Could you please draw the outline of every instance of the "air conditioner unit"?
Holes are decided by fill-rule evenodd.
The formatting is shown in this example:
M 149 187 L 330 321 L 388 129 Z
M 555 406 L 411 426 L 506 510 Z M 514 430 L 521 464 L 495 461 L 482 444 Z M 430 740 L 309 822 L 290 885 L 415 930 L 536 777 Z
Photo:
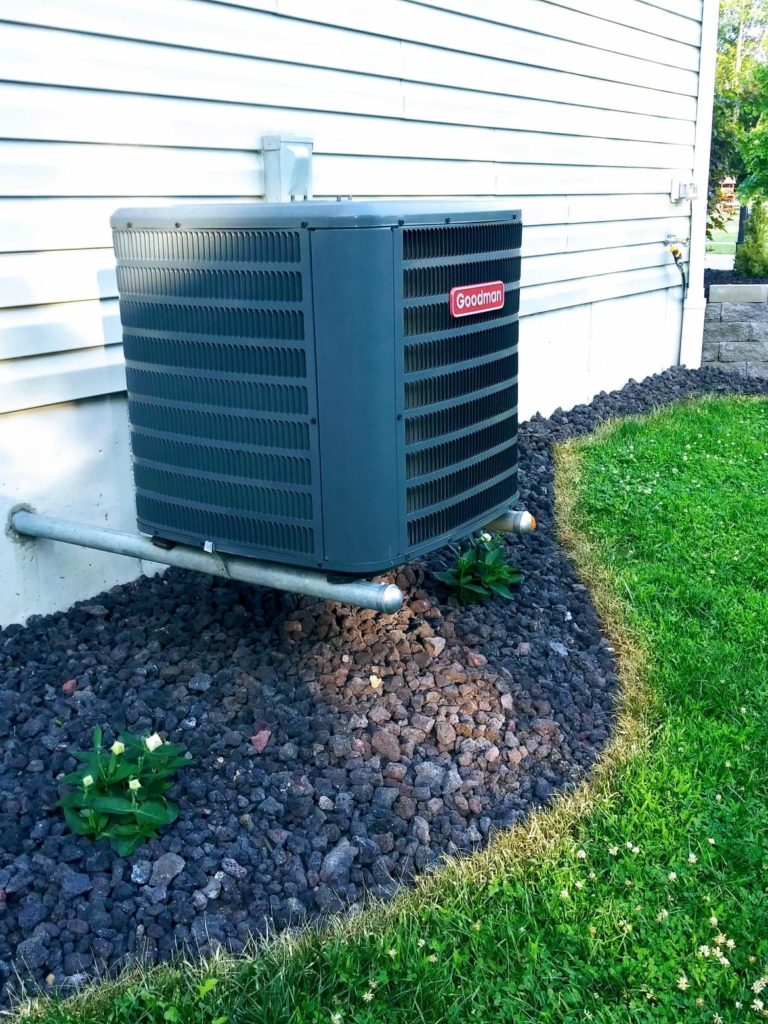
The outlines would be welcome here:
M 517 494 L 517 358 L 521 225 L 520 213 L 478 202 L 309 202 L 277 204 L 225 204 L 118 210 L 112 217 L 125 354 L 139 530 L 158 538 L 260 559 L 361 576 L 384 570 L 465 536 L 515 505 Z

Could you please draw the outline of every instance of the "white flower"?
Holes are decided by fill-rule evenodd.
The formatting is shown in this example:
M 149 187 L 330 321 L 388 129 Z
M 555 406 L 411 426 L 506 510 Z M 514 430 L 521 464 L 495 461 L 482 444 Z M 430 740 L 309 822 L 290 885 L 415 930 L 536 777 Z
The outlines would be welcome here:
M 369 990 L 364 993 L 362 997 L 363 1001 L 370 1002 L 374 999 L 373 991 Z
M 693 864 L 697 863 L 697 856 L 693 853 L 689 853 L 688 858 L 688 863 Z
M 614 857 L 618 855 L 618 846 L 613 845 L 615 846 L 610 846 L 608 849 L 609 855 L 613 856 Z
M 331 1024 L 341 1024 L 342 1020 L 342 1016 L 341 1012 L 336 1012 L 332 1013 L 330 1018 Z
M 492 535 L 487 532 L 482 532 L 480 535 L 480 540 L 488 544 L 492 539 Z
M 636 855 L 639 854 L 640 850 L 639 846 L 633 844 L 630 848 L 632 853 Z
M 397 953 L 396 949 L 392 948 L 391 948 L 386 952 L 388 952 L 388 956 L 393 959 L 397 958 Z
M 141 784 L 140 780 L 132 777 L 129 781 L 128 786 L 129 790 L 133 791 L 137 791 L 141 788 Z
M 561 900 L 567 900 L 571 897 L 567 888 L 563 888 L 559 894 Z
M 715 798 L 716 802 L 720 803 L 722 800 L 722 795 L 719 793 L 718 792 L 715 796 Z
M 755 981 L 751 987 L 752 990 L 756 995 L 761 993 L 766 986 L 766 978 L 760 978 Z
M 584 860 L 587 858 L 587 854 L 585 850 L 583 849 L 579 849 L 576 853 L 576 855 L 577 859 Z
M 709 837 L 707 841 L 710 845 L 715 846 L 716 842 L 715 838 L 711 837 Z
M 757 1012 L 763 1011 L 764 1006 L 763 1001 L 759 999 L 755 999 L 751 1004 L 751 1008 Z
M 683 974 L 678 978 L 677 983 L 678 990 L 685 991 L 689 988 L 689 983 L 687 977 Z
M 677 880 L 677 875 L 675 871 L 670 871 L 668 874 L 668 880 L 673 881 L 673 882 Z
M 704 958 L 709 957 L 712 951 L 709 945 L 704 944 L 699 946 L 697 951 L 699 956 Z
M 722 954 L 718 954 L 718 960 L 722 966 L 728 966 L 730 963 L 729 959 Z
M 159 748 L 164 742 L 157 732 L 155 733 L 145 739 L 145 744 L 148 750 L 152 752 Z
M 435 963 L 439 960 L 438 959 L 437 955 L 433 953 L 428 956 L 427 959 L 430 963 Z
M 726 942 L 725 944 L 728 949 L 734 949 L 736 945 L 735 941 L 731 938 L 729 938 Z
M 719 946 L 725 944 L 727 936 L 722 932 L 717 934 L 714 939 L 715 944 Z
M 666 908 L 662 908 L 659 912 L 656 917 L 657 922 L 661 923 L 666 920 L 669 916 L 669 912 Z
M 87 789 L 94 784 L 93 776 L 89 774 L 83 777 L 82 782 L 83 787 Z
M 724 1020 L 722 1016 L 716 1013 L 712 1017 L 713 1024 L 724 1024 Z
M 713 915 L 709 918 L 709 922 L 711 926 L 716 927 L 718 924 L 718 918 Z
M 116 756 L 121 755 L 125 750 L 125 745 L 121 741 L 117 740 L 112 744 L 110 749 L 112 753 Z
M 580 879 L 575 882 L 575 885 L 576 889 L 581 890 L 585 887 L 585 883 L 583 879 Z
M 426 940 L 422 938 L 417 939 L 417 945 L 419 948 L 423 948 L 426 943 Z

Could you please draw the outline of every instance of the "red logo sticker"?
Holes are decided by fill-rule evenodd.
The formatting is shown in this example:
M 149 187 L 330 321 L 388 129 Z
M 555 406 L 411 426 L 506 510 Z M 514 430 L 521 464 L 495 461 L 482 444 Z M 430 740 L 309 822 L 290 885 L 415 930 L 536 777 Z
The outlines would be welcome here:
M 504 284 L 501 280 L 473 285 L 459 286 L 452 288 L 449 294 L 451 315 L 456 318 L 486 312 L 503 308 L 505 299 Z

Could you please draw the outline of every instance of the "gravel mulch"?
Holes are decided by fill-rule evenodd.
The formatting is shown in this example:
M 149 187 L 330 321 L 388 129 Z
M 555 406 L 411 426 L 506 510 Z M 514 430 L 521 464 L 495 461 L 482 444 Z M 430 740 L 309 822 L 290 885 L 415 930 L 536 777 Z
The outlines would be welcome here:
M 69 610 L 0 631 L 0 980 L 7 1001 L 19 975 L 26 980 L 70 989 L 140 953 L 152 961 L 178 949 L 243 948 L 247 937 L 359 904 L 367 891 L 385 897 L 447 853 L 466 853 L 585 775 L 610 733 L 616 681 L 612 656 L 584 587 L 555 539 L 550 444 L 590 430 L 606 418 L 643 411 L 703 390 L 765 394 L 767 381 L 734 379 L 719 372 L 675 369 L 548 419 L 536 417 L 521 427 L 522 506 L 536 514 L 541 530 L 531 538 L 510 540 L 510 556 L 526 575 L 515 601 L 458 609 L 430 576 L 445 554 L 405 567 L 395 579 L 407 591 L 404 609 L 393 618 L 174 571 L 112 590 Z M 68 751 L 87 748 L 96 723 L 110 730 L 156 731 L 189 746 L 196 764 L 183 772 L 174 794 L 182 810 L 178 821 L 128 859 L 67 832 L 57 808 L 58 776 L 77 767 Z
M 712 284 L 757 284 L 768 283 L 768 277 L 747 277 L 738 275 L 735 271 L 707 268 L 704 272 L 704 277 L 705 295 L 709 298 L 709 289 Z

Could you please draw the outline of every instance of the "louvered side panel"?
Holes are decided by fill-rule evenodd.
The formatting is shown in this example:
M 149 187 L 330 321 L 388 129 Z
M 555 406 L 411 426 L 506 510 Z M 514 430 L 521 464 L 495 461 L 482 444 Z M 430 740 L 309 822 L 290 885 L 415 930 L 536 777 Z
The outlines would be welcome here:
M 515 501 L 517 493 L 517 353 L 520 268 L 521 222 L 518 218 L 502 223 L 402 229 L 402 295 L 401 336 L 406 484 L 404 495 L 407 551 L 412 554 L 433 549 L 437 544 L 470 533 Z M 498 281 L 504 282 L 503 308 L 460 317 L 452 317 L 449 296 L 452 288 Z
M 143 532 L 200 546 L 210 541 L 220 551 L 304 564 L 321 561 L 321 540 L 311 282 L 307 237 L 305 231 L 240 229 L 173 230 L 120 228 L 115 234 L 139 525 Z

